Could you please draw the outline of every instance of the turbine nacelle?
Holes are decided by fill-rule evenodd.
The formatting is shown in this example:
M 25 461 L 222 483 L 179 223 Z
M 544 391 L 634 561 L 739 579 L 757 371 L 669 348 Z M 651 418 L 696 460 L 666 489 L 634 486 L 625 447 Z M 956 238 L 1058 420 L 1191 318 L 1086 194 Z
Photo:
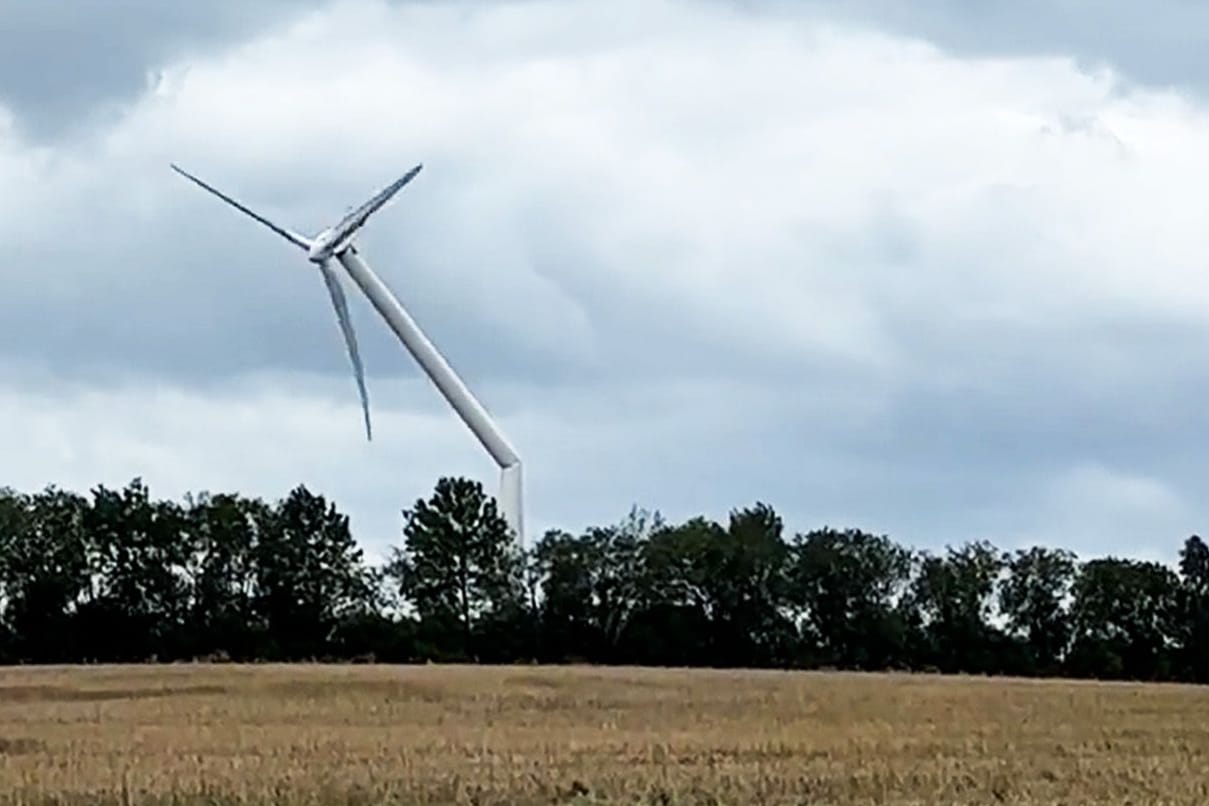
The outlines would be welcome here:
M 359 225 L 342 227 L 338 225 L 324 230 L 313 239 L 308 250 L 308 259 L 315 263 L 322 263 L 333 258 L 338 258 L 347 250 L 353 248 L 353 241 L 359 229 Z
M 308 251 L 308 260 L 315 263 L 323 263 L 343 251 L 340 247 L 348 244 L 338 244 L 334 242 L 334 228 L 329 228 L 316 236 L 312 241 Z

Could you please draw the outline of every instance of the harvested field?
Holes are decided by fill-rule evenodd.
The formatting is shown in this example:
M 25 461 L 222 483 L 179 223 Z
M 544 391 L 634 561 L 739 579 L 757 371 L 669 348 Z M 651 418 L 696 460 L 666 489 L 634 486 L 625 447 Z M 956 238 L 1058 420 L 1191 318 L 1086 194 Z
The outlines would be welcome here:
M 1209 803 L 1209 690 L 1194 687 L 949 678 L 926 676 L 519 667 L 185 666 L 0 670 L 0 803 L 231 803 L 570 804 L 574 803 L 749 804 L 1133 803 L 1151 805 Z

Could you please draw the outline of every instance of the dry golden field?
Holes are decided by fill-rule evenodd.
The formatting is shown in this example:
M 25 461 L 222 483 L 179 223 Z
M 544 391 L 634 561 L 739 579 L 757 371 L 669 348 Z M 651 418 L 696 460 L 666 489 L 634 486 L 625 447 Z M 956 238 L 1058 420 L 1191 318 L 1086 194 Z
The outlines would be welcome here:
M 1209 804 L 1209 689 L 1176 686 L 1038 682 L 920 676 L 519 667 L 227 666 L 0 669 L 0 803 L 120 803 L 677 804 L 928 804 L 971 803 L 1062 804 Z

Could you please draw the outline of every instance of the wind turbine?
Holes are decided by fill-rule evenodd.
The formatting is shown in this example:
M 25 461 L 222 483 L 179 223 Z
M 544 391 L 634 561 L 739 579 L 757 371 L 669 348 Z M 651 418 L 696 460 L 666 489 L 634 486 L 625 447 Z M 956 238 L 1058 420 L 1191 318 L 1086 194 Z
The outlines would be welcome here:
M 367 393 L 356 339 L 341 284 L 331 264 L 333 258 L 340 263 L 456 412 L 500 467 L 501 473 L 499 504 L 504 518 L 523 546 L 522 465 L 518 454 L 488 414 L 390 290 L 361 258 L 352 240 L 367 219 L 419 173 L 423 165 L 418 165 L 358 207 L 346 213 L 340 221 L 310 238 L 276 224 L 172 163 L 172 169 L 306 251 L 308 260 L 316 265 L 323 277 L 332 301 L 354 371 L 362 406 L 367 439 L 372 439 Z

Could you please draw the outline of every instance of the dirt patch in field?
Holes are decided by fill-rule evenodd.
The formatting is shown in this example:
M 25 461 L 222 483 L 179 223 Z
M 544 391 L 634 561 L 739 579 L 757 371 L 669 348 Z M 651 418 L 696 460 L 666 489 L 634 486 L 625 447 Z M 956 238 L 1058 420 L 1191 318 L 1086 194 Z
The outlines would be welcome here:
M 442 685 L 410 680 L 381 680 L 343 679 L 336 681 L 299 680 L 288 682 L 274 682 L 265 686 L 265 693 L 275 698 L 292 699 L 344 699 L 351 696 L 365 696 L 392 702 L 441 702 L 449 700 L 449 691 Z
M 10 756 L 27 755 L 45 750 L 47 746 L 44 741 L 26 737 L 0 737 L 0 756 Z

